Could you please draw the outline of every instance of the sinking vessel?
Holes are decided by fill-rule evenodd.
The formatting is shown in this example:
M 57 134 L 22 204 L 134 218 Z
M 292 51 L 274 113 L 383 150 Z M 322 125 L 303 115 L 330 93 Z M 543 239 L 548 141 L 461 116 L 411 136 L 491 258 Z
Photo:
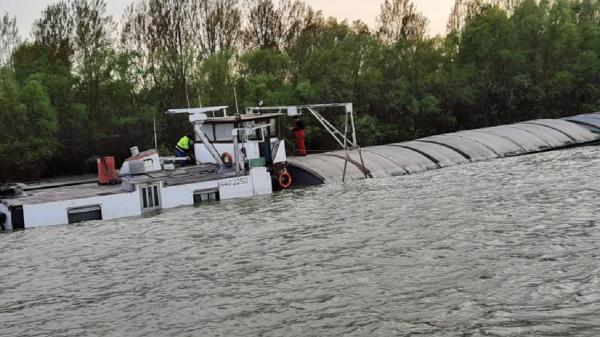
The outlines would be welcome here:
M 257 107 L 247 108 L 245 114 L 228 115 L 226 106 L 202 108 L 169 110 L 167 114 L 186 114 L 193 127 L 195 140 L 193 158 L 161 157 L 155 149 L 140 152 L 134 147 L 130 158 L 126 159 L 118 172 L 114 167 L 114 159 L 110 157 L 98 159 L 98 178 L 73 180 L 30 185 L 20 184 L 0 186 L 0 229 L 9 230 L 74 223 L 91 220 L 103 220 L 144 215 L 163 209 L 203 204 L 227 199 L 249 197 L 266 194 L 293 186 L 307 186 L 361 179 L 393 177 L 477 161 L 513 156 L 597 143 L 600 138 L 600 113 L 587 114 L 560 119 L 543 119 L 434 136 L 401 143 L 361 148 L 357 142 L 352 103 L 291 106 Z M 280 126 L 281 118 L 307 114 L 332 136 L 341 150 L 309 155 L 305 157 L 288 157 Z M 320 113 L 318 109 L 335 109 L 343 111 L 342 128 L 337 127 Z M 191 161 L 193 165 L 183 165 Z

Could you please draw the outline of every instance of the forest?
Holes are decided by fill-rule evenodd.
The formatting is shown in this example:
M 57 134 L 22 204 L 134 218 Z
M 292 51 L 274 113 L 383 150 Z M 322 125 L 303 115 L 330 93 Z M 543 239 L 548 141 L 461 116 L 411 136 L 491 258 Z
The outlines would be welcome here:
M 15 16 L 0 12 L 0 182 L 93 172 L 97 156 L 113 155 L 122 160 L 134 144 L 145 150 L 154 146 L 153 128 L 155 120 L 161 152 L 170 152 L 178 138 L 186 132 L 186 122 L 163 114 L 167 109 L 194 106 L 229 105 L 235 113 L 235 91 L 241 109 L 261 101 L 266 105 L 354 102 L 359 143 L 363 146 L 396 142 L 435 134 L 541 118 L 553 118 L 597 111 L 600 107 L 600 0 L 456 0 L 444 36 L 428 36 L 428 21 L 411 0 L 385 0 L 373 28 L 360 21 L 349 22 L 326 16 L 299 0 L 134 0 L 118 19 L 108 14 L 105 0 L 63 0 L 42 10 L 29 32 L 19 32 Z M 331 150 L 335 145 L 314 122 L 307 118 L 307 147 L 312 151 Z

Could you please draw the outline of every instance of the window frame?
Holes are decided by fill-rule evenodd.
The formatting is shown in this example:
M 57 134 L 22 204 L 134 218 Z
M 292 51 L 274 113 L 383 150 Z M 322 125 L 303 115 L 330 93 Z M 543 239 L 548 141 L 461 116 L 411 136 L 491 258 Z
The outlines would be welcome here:
M 139 186 L 140 200 L 140 204 L 142 213 L 146 213 L 151 212 L 162 209 L 162 204 L 161 183 L 155 183 L 153 184 L 147 184 Z
M 220 193 L 219 189 L 204 189 L 202 190 L 197 190 L 193 191 L 193 198 L 194 206 L 198 206 L 220 202 Z M 208 198 L 204 200 L 201 196 L 208 195 Z M 212 198 L 212 196 L 213 195 L 216 197 Z M 198 200 L 197 197 L 201 197 Z
M 104 220 L 102 209 L 102 204 L 90 204 L 92 205 L 87 205 L 69 208 L 67 210 L 67 219 L 69 224 L 76 224 L 82 222 Z M 89 219 L 76 220 L 72 220 L 72 215 L 87 213 L 92 212 L 99 212 L 99 218 Z

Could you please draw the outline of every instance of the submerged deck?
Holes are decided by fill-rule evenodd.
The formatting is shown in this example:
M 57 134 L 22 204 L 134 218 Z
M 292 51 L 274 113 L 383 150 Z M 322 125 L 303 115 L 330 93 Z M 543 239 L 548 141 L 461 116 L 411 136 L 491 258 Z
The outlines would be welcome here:
M 62 201 L 120 194 L 129 192 L 123 189 L 123 184 L 106 186 L 95 183 L 88 175 L 79 180 L 74 179 L 50 181 L 27 185 L 22 185 L 25 195 L 19 197 L 11 198 L 0 197 L 0 201 L 8 206 L 18 206 L 30 204 L 37 204 Z M 163 181 L 166 187 L 216 180 L 235 177 L 241 175 L 234 172 L 216 173 L 216 165 L 210 164 L 204 165 L 185 167 L 172 171 L 162 171 L 135 176 L 130 179 L 136 183 L 150 183 L 158 181 Z
M 600 139 L 600 112 L 559 119 L 542 119 L 513 124 L 433 136 L 402 143 L 362 148 L 364 168 L 357 152 L 353 151 L 347 167 L 346 180 L 358 180 L 367 177 L 381 178 L 415 173 L 472 162 L 533 153 L 592 143 Z M 289 163 L 296 185 L 316 185 L 324 183 L 342 181 L 345 162 L 345 151 L 337 151 L 300 157 L 290 158 Z

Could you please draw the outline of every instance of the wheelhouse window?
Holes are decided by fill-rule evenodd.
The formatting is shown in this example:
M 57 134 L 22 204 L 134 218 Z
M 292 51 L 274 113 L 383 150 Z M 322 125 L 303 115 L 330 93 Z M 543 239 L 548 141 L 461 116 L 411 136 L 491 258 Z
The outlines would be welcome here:
M 233 129 L 233 124 L 226 123 L 228 124 L 216 124 L 214 125 L 215 129 L 215 140 L 218 142 L 229 142 L 233 141 L 233 137 L 232 133 Z
M 209 140 L 209 141 L 214 142 L 215 140 L 215 133 L 214 124 L 205 124 L 202 126 L 202 130 L 205 134 Z

